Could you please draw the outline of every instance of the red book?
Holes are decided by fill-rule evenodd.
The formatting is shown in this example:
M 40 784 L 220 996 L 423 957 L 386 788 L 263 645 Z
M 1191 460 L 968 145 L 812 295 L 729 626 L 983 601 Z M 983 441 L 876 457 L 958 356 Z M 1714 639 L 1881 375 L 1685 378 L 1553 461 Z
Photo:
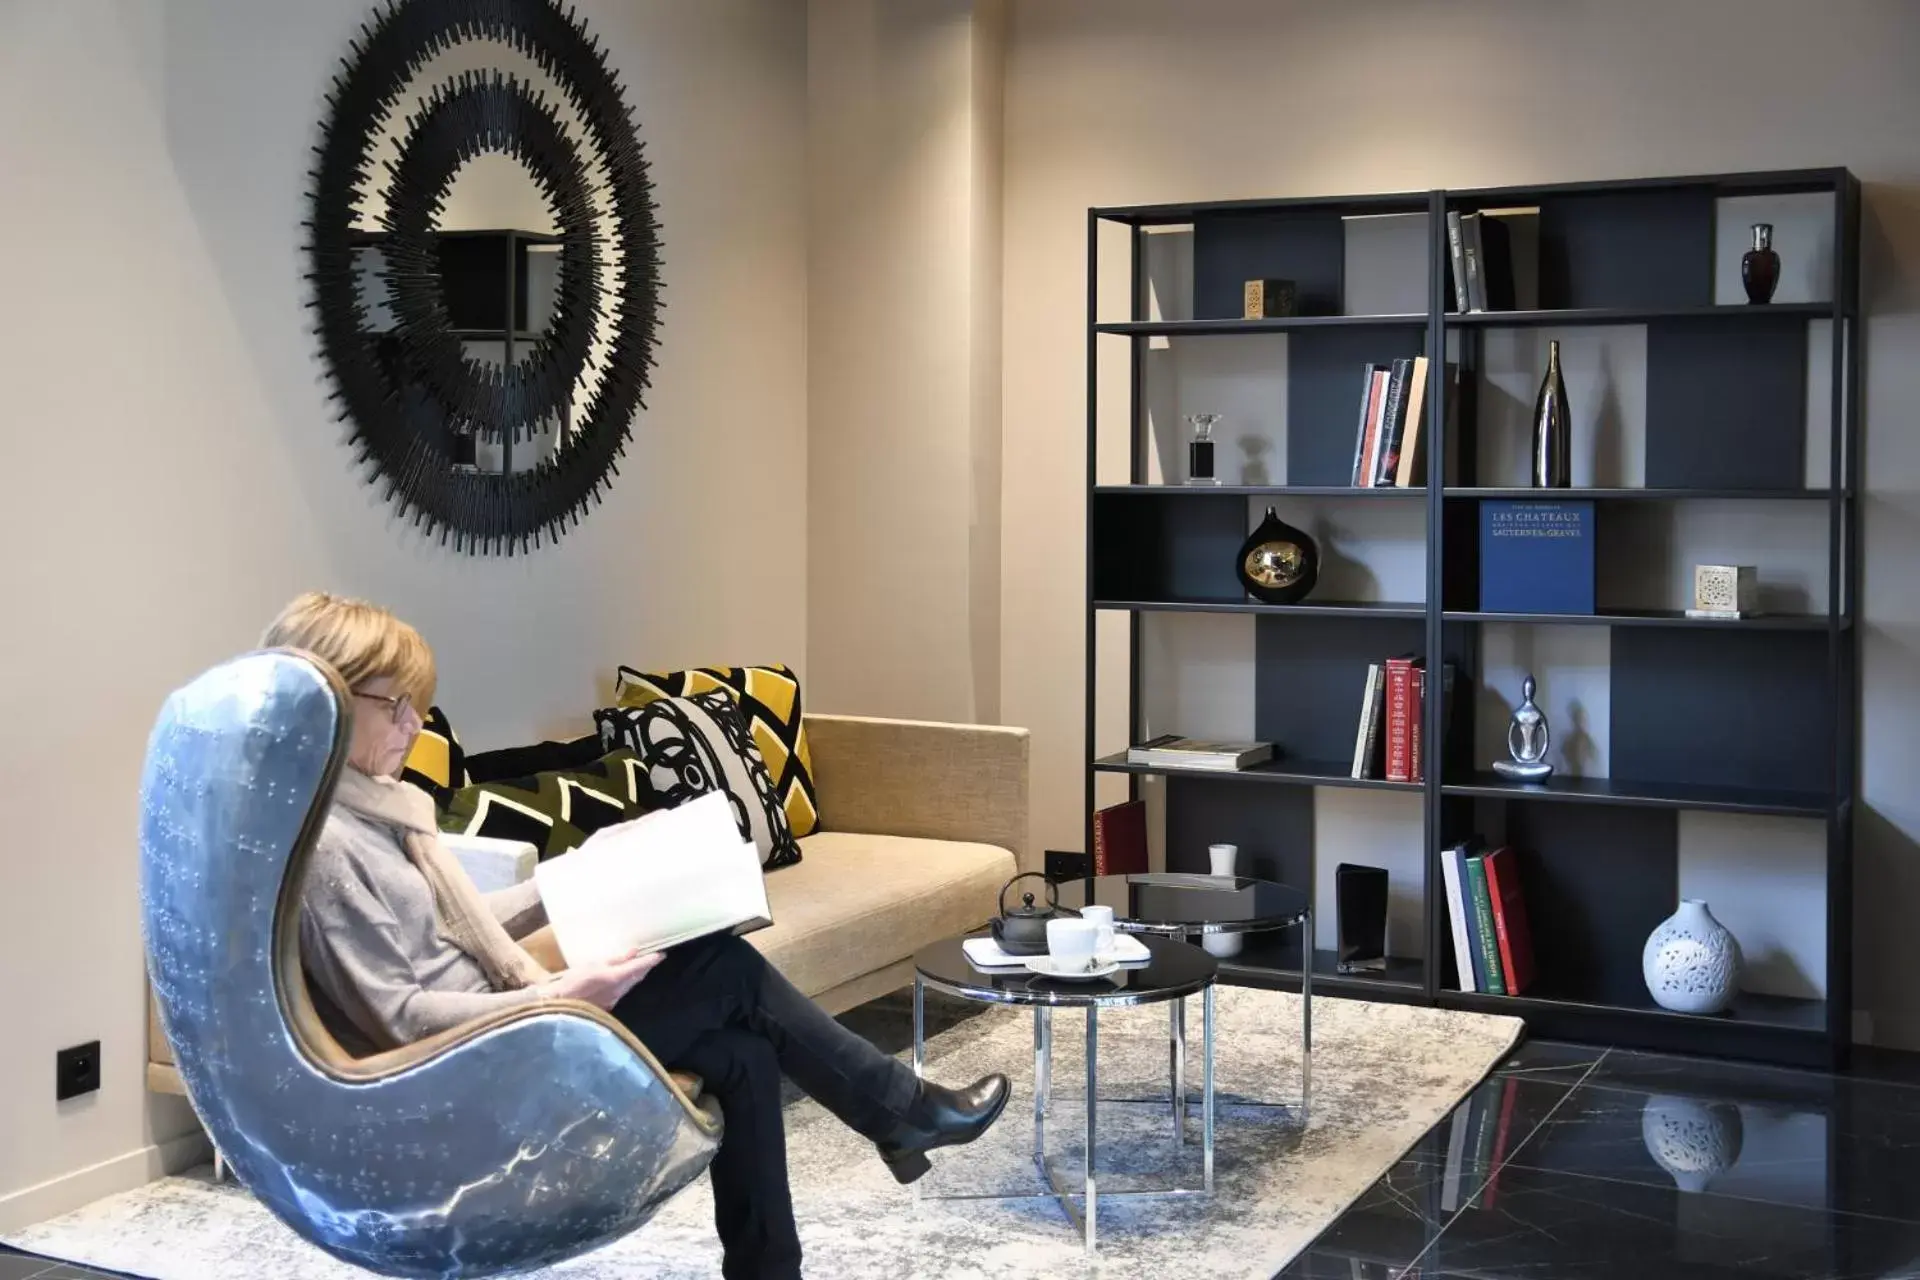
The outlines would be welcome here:
M 1409 680 L 1409 781 L 1418 782 L 1423 781 L 1423 762 L 1422 753 L 1423 731 L 1424 667 L 1416 666 L 1411 669 Z
M 1146 830 L 1146 808 L 1144 800 L 1133 800 L 1098 810 L 1094 816 L 1094 875 L 1144 874 L 1149 871 Z
M 1389 370 L 1380 370 L 1374 373 L 1369 398 L 1368 416 L 1359 482 L 1360 487 L 1372 487 L 1373 475 L 1377 458 L 1390 374 Z
M 1520 994 L 1535 978 L 1535 969 L 1529 928 L 1519 878 L 1517 856 L 1511 848 L 1503 848 L 1484 857 L 1483 861 L 1507 994 Z
M 1402 782 L 1411 781 L 1410 699 L 1412 670 L 1412 660 L 1408 658 L 1393 658 L 1386 662 L 1387 691 L 1386 702 L 1387 737 L 1385 768 L 1385 780 Z

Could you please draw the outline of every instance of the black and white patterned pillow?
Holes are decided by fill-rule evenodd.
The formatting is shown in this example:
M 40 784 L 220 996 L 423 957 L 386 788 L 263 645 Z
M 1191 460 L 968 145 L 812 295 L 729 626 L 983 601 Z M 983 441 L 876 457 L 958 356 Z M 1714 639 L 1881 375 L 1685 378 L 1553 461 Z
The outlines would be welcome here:
M 627 748 L 641 762 L 640 781 L 652 789 L 647 801 L 654 807 L 672 807 L 717 789 L 728 795 L 743 837 L 756 844 L 765 870 L 796 864 L 802 856 L 763 756 L 750 735 L 736 702 L 724 693 L 709 691 L 682 698 L 661 698 L 640 707 L 601 709 L 594 714 L 604 749 Z

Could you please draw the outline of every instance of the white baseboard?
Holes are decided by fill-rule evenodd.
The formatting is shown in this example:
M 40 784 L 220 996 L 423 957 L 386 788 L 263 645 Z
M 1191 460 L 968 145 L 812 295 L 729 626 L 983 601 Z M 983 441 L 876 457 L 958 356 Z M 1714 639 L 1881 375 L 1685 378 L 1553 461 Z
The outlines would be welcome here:
M 207 1163 L 212 1159 L 212 1146 L 204 1133 L 195 1131 L 164 1143 L 149 1145 L 4 1196 L 0 1196 L 0 1235 L 71 1211 L 100 1198 L 137 1188 L 159 1177 Z

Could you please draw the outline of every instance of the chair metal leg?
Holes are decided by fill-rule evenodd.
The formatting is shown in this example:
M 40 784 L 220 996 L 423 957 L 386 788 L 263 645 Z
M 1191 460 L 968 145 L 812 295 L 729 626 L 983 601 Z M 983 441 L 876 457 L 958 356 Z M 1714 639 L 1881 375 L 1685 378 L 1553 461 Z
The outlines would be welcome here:
M 920 975 L 916 974 L 913 991 L 913 1067 L 916 1078 L 924 1078 L 925 1034 L 925 989 L 924 982 Z
M 1034 1096 L 1034 1149 L 1036 1157 L 1045 1159 L 1045 1119 L 1050 1099 L 1050 1067 L 1051 1041 L 1050 1008 L 1037 1005 L 1034 1012 L 1034 1051 L 1035 1055 Z
M 230 1170 L 222 1154 L 216 1146 L 214 1151 L 213 1164 L 213 1176 L 215 1184 L 223 1184 L 230 1178 Z
M 1098 1096 L 1097 1051 L 1097 1028 L 1098 1006 L 1090 1004 L 1086 1009 L 1085 1021 L 1086 1085 L 1086 1128 L 1084 1150 L 1084 1241 L 1087 1254 L 1094 1254 L 1096 1247 L 1096 1221 L 1097 1215 L 1096 1162 Z
M 1312 1040 L 1311 1021 L 1313 966 L 1311 958 L 1313 954 L 1314 922 L 1310 907 L 1306 914 L 1304 926 L 1303 955 L 1307 958 L 1302 968 L 1302 1072 L 1300 1121 L 1303 1129 L 1308 1126 L 1311 1104 L 1311 1074 Z
M 1187 1093 L 1185 1073 L 1186 1059 L 1186 1000 L 1182 998 L 1170 1003 L 1171 1107 L 1174 1126 L 1174 1141 L 1176 1147 L 1183 1145 L 1187 1113 Z
M 1203 1185 L 1206 1192 L 1212 1193 L 1214 1180 L 1215 1125 L 1214 1031 L 1215 987 L 1209 984 L 1203 995 Z

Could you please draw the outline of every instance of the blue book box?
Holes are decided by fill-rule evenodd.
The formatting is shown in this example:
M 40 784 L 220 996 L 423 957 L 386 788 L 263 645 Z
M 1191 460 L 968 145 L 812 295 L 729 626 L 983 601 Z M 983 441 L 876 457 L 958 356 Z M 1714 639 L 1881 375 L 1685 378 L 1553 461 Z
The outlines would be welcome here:
M 1480 608 L 1482 612 L 1592 615 L 1595 611 L 1594 507 L 1591 501 L 1484 500 L 1480 505 Z

